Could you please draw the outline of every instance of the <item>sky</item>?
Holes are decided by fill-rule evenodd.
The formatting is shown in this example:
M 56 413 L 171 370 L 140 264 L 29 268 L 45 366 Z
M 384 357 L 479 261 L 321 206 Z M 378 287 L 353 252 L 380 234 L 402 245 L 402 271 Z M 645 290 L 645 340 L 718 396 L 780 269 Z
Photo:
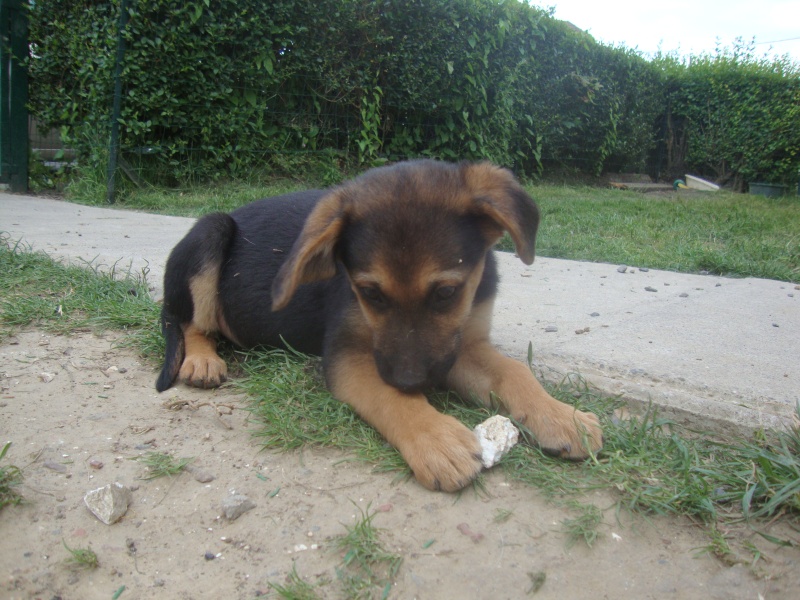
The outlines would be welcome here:
M 554 5 L 556 18 L 569 21 L 581 29 L 586 30 L 597 40 L 610 45 L 622 44 L 651 55 L 660 49 L 665 52 L 677 51 L 684 56 L 706 52 L 713 53 L 719 40 L 722 46 L 732 47 L 736 38 L 741 37 L 748 43 L 755 37 L 756 57 L 789 54 L 791 59 L 800 63 L 800 0 L 670 0 L 655 2 L 644 0 L 533 0 L 532 4 L 546 8 Z

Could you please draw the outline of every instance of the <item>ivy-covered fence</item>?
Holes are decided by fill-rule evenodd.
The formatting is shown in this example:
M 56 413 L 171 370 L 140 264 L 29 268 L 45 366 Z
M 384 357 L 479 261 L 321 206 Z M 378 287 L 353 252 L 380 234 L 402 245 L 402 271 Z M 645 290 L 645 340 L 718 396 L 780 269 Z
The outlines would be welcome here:
M 741 85 L 708 74 L 719 68 L 715 58 L 689 65 L 666 59 L 649 62 L 631 50 L 600 45 L 588 35 L 519 0 L 130 0 L 121 81 L 120 156 L 145 178 L 163 183 L 247 176 L 264 169 L 291 168 L 297 156 L 311 157 L 334 167 L 349 164 L 369 165 L 407 157 L 487 158 L 516 170 L 520 175 L 534 176 L 558 166 L 595 174 L 611 170 L 646 170 L 664 175 L 679 168 L 722 178 L 730 173 L 748 180 L 777 164 L 785 177 L 798 167 L 797 67 L 789 65 L 779 74 L 733 70 Z M 40 126 L 58 128 L 78 152 L 83 165 L 104 164 L 109 143 L 117 28 L 121 0 L 38 0 L 30 3 L 31 56 L 29 60 L 31 109 Z M 754 117 L 767 127 L 747 129 Z M 753 93 L 762 98 L 753 110 Z

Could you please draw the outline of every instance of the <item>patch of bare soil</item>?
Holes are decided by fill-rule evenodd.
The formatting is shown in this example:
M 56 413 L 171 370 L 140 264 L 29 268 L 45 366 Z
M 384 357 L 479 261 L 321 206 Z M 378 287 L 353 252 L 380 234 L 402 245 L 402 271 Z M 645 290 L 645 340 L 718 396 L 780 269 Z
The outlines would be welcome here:
M 798 550 L 773 548 L 756 572 L 744 566 L 729 567 L 695 550 L 709 539 L 687 520 L 622 517 L 622 524 L 609 509 L 600 536 L 591 549 L 580 543 L 568 547 L 560 524 L 570 513 L 544 500 L 534 489 L 506 480 L 501 471 L 487 476 L 487 495 L 467 491 L 458 496 L 427 491 L 412 481 L 398 481 L 334 451 L 316 449 L 282 454 L 261 451 L 245 410 L 246 400 L 230 389 L 214 392 L 177 387 L 160 396 L 153 390 L 155 372 L 130 351 L 114 347 L 115 337 L 81 333 L 62 338 L 28 330 L 0 345 L 0 440 L 13 442 L 5 461 L 24 468 L 26 503 L 0 512 L 0 597 L 10 599 L 109 599 L 119 592 L 119 600 L 278 597 L 268 583 L 284 584 L 293 568 L 325 598 L 344 597 L 336 572 L 343 558 L 331 542 L 369 506 L 379 511 L 373 520 L 385 547 L 404 558 L 388 597 L 401 599 L 484 598 L 616 598 L 747 599 L 791 597 L 800 586 Z M 86 492 L 117 481 L 133 489 L 133 503 L 119 522 L 106 526 L 91 514 L 82 500 Z M 151 450 L 194 459 L 191 470 L 171 478 L 144 480 L 145 467 L 134 459 Z M 64 542 L 71 548 L 92 547 L 101 566 L 91 572 L 69 569 Z M 232 522 L 222 517 L 222 502 L 234 492 L 248 496 L 257 506 Z M 210 403 L 235 405 L 231 415 L 219 415 Z M 593 499 L 604 509 L 612 505 L 611 497 L 600 493 Z M 545 583 L 534 593 L 531 576 L 544 572 Z M 498 523 L 498 511 L 510 511 L 511 517 Z M 183 408 L 169 411 L 164 401 Z

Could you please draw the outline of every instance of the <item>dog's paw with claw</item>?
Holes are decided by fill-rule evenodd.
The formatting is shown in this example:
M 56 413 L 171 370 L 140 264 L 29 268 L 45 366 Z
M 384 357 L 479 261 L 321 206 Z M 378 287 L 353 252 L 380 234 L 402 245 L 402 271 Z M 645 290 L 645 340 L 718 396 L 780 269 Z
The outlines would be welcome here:
M 399 450 L 412 470 L 418 482 L 426 488 L 436 491 L 455 492 L 467 486 L 480 472 L 482 468 L 480 445 L 474 433 L 453 417 L 440 414 L 434 423 L 430 423 L 425 431 L 419 431 L 405 444 Z
M 559 402 L 545 410 L 539 411 L 534 415 L 519 415 L 514 417 L 529 429 L 534 436 L 536 444 L 547 454 L 558 457 L 573 460 L 580 460 L 600 451 L 603 445 L 603 436 L 598 417 L 592 413 L 580 411 L 571 406 Z
M 187 356 L 184 361 L 179 373 L 180 379 L 188 385 L 195 387 L 207 389 L 218 387 L 227 380 L 227 368 L 225 362 L 219 357 L 215 355 L 202 355 L 198 356 Z

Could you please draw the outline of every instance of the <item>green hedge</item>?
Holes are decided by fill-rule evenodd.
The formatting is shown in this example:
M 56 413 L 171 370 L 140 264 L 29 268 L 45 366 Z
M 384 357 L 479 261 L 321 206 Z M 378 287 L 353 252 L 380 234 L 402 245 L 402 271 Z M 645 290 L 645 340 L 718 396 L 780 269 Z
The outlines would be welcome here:
M 121 147 L 122 157 L 140 167 L 145 176 L 167 183 L 251 175 L 255 169 L 292 165 L 292 157 L 313 155 L 336 165 L 374 164 L 406 157 L 487 158 L 529 177 L 562 166 L 593 174 L 617 170 L 655 170 L 652 157 L 659 141 L 663 155 L 680 157 L 661 170 L 689 167 L 702 175 L 736 176 L 750 180 L 767 172 L 787 177 L 797 170 L 798 103 L 797 70 L 713 58 L 688 64 L 662 59 L 651 63 L 630 49 L 606 47 L 547 12 L 516 0 L 187 0 L 131 0 L 122 80 Z M 85 164 L 103 164 L 108 142 L 120 0 L 64 2 L 57 0 L 31 2 L 30 107 L 40 125 L 60 128 Z M 664 134 L 678 132 L 690 143 L 666 148 Z
M 751 48 L 739 44 L 732 50 L 724 50 L 714 55 L 703 55 L 684 62 L 671 57 L 662 57 L 656 61 L 665 73 L 669 126 L 667 134 L 673 145 L 671 154 L 674 158 L 673 174 L 687 170 L 705 175 L 722 182 L 730 182 L 740 191 L 748 182 L 797 183 L 800 166 L 800 73 L 797 66 L 787 59 L 756 58 Z

